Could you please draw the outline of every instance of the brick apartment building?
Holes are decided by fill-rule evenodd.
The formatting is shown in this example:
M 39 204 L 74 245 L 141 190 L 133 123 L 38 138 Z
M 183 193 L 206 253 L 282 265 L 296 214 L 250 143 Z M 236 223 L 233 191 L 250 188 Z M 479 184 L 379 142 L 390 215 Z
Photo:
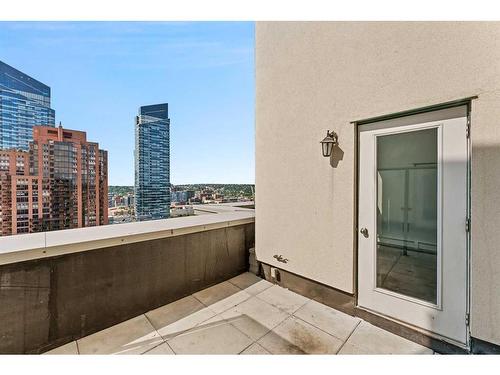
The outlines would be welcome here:
M 2 236 L 14 234 L 66 229 L 108 224 L 107 199 L 108 192 L 107 173 L 107 151 L 99 149 L 98 143 L 86 141 L 86 132 L 46 126 L 35 126 L 33 130 L 33 140 L 30 144 L 29 152 L 10 150 L 0 150 L 0 228 Z

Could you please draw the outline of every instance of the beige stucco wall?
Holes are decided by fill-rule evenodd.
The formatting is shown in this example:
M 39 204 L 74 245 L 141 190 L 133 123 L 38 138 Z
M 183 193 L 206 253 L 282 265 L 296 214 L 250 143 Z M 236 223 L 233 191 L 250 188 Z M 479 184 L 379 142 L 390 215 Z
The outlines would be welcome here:
M 472 335 L 478 338 L 500 344 L 500 197 L 500 23 L 397 23 L 359 22 L 303 22 L 297 23 L 259 22 L 256 26 L 256 249 L 257 259 L 350 293 L 354 293 L 354 216 L 355 182 L 354 128 L 350 121 L 373 117 L 478 95 L 473 104 L 472 129 L 473 154 L 472 159 Z M 336 130 L 344 156 L 335 169 L 327 159 L 322 157 L 319 142 L 325 135 L 327 129 Z M 289 259 L 287 264 L 275 262 L 273 254 L 280 254 Z

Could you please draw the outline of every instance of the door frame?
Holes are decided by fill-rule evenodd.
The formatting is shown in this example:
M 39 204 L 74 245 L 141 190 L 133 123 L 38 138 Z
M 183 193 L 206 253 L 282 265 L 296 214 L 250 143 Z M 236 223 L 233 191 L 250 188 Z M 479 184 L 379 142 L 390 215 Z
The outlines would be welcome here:
M 478 98 L 478 95 L 465 98 L 408 110 L 352 121 L 350 122 L 354 127 L 354 207 L 353 234 L 353 269 L 354 301 L 356 309 L 364 311 L 368 313 L 418 332 L 422 334 L 451 344 L 470 351 L 471 343 L 470 320 L 471 284 L 471 150 L 471 123 L 472 101 Z M 467 163 L 466 202 L 468 225 L 466 237 L 466 316 L 464 317 L 466 326 L 466 344 L 464 345 L 435 333 L 385 315 L 369 310 L 367 310 L 360 306 L 358 300 L 359 292 L 358 271 L 359 261 L 358 257 L 359 249 L 358 239 L 359 225 L 359 182 L 360 176 L 359 153 L 360 149 L 359 126 L 384 121 L 442 110 L 461 106 L 466 106 L 467 121 L 467 135 L 466 139 L 467 155 Z

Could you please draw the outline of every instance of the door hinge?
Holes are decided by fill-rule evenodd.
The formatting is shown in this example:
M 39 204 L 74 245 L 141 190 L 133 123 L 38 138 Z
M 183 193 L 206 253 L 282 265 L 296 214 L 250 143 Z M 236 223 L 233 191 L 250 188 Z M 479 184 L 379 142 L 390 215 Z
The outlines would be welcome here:
M 470 232 L 471 228 L 471 220 L 470 218 L 466 218 L 465 228 L 466 232 Z
M 470 315 L 471 314 L 467 313 L 466 312 L 465 319 L 466 326 L 469 326 L 470 324 Z
M 470 127 L 471 123 L 470 119 L 470 115 L 468 115 L 467 118 L 466 133 L 466 137 L 469 138 L 470 138 Z

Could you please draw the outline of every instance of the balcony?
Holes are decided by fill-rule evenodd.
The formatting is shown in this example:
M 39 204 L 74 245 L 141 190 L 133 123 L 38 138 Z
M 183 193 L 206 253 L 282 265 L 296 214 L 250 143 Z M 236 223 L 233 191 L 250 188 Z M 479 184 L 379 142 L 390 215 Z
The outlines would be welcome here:
M 358 318 L 348 315 L 262 279 L 247 272 L 223 282 L 109 328 L 49 351 L 47 354 L 432 354 L 431 350 L 376 327 Z
M 122 322 L 238 275 L 248 268 L 248 249 L 254 245 L 254 211 L 247 209 L 237 209 L 224 213 L 162 220 L 11 236 L 1 238 L 0 246 L 0 353 L 41 353 Z
M 248 272 L 248 250 L 254 246 L 254 209 L 233 205 L 216 205 L 200 216 L 14 236 L 2 238 L 0 254 L 0 353 L 97 354 L 333 354 L 433 353 L 430 349 L 378 328 L 357 317 L 351 316 L 262 279 Z

